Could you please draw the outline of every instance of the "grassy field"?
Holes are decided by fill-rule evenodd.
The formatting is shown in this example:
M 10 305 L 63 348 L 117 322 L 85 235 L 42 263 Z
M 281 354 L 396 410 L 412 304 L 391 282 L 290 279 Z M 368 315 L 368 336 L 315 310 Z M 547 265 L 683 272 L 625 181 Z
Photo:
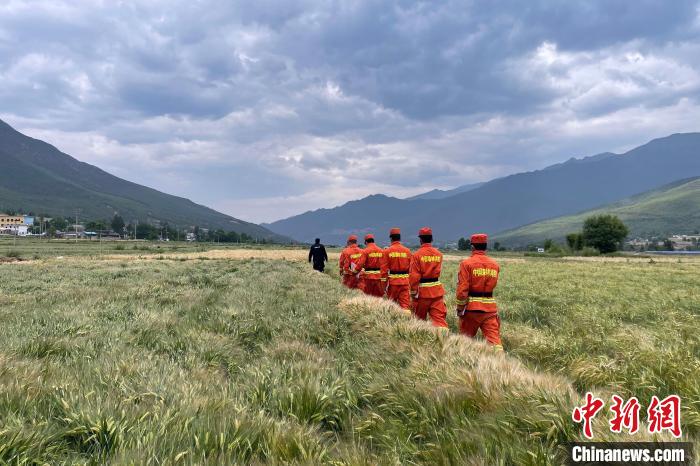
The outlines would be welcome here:
M 233 250 L 270 249 L 271 246 L 248 244 L 222 243 L 198 243 L 181 241 L 155 242 L 140 240 L 131 241 L 87 240 L 76 240 L 25 238 L 18 238 L 7 236 L 0 236 L 0 257 L 9 256 L 18 256 L 24 259 L 33 259 L 75 256 L 82 256 L 99 257 L 107 255 L 133 255 L 201 252 L 213 250 Z M 298 250 L 298 247 L 276 245 L 275 249 L 284 248 Z
M 651 395 L 679 394 L 683 400 L 683 435 L 697 444 L 700 433 L 700 262 L 668 260 L 571 260 L 536 258 L 502 258 L 502 282 L 497 295 L 502 308 L 506 356 L 495 354 L 483 343 L 441 334 L 403 314 L 391 304 L 342 289 L 331 266 L 325 275 L 308 271 L 303 250 L 246 249 L 213 250 L 213 246 L 187 246 L 171 251 L 155 248 L 96 251 L 83 244 L 54 253 L 42 246 L 25 244 L 24 261 L 0 265 L 0 463 L 237 464 L 561 464 L 563 441 L 581 438 L 580 427 L 570 421 L 571 410 L 587 389 L 606 399 L 612 393 L 637 396 L 645 407 Z M 595 425 L 596 439 L 627 440 L 631 437 L 608 433 L 603 414 Z M 444 281 L 448 284 L 451 310 L 457 261 L 446 262 Z M 450 311 L 450 324 L 455 332 L 455 319 Z

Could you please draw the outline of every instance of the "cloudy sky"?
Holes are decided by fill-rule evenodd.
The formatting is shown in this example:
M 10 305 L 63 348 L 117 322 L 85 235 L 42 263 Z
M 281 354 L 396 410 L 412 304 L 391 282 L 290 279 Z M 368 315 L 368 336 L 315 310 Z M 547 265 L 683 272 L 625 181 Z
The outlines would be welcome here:
M 21 131 L 54 144 L 67 153 L 121 177 L 189 198 L 248 221 L 268 221 L 380 192 L 400 197 L 538 168 L 576 156 L 628 149 L 654 138 L 676 132 L 700 131 L 700 0 L 527 0 L 364 1 L 68 0 L 3 0 L 0 4 L 0 117 Z

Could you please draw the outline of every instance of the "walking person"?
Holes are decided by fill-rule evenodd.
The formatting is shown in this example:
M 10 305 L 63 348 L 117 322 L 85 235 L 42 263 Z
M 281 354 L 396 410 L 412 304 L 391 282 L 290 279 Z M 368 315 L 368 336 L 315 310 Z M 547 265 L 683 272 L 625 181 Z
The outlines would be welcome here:
M 385 292 L 386 284 L 386 274 L 384 258 L 384 251 L 376 245 L 374 237 L 371 233 L 365 236 L 365 243 L 366 247 L 362 250 L 362 254 L 357 265 L 358 269 L 362 269 L 360 289 L 365 293 L 372 296 L 383 297 Z
M 320 272 L 324 272 L 325 264 L 328 260 L 327 252 L 323 244 L 321 244 L 320 239 L 316 237 L 314 245 L 311 246 L 308 257 L 308 261 L 313 263 L 313 269 Z
M 347 240 L 347 247 L 341 252 L 339 260 L 339 271 L 343 284 L 350 289 L 356 289 L 359 285 L 359 271 L 357 264 L 362 255 L 362 251 L 357 244 L 358 237 L 354 235 L 350 235 Z
M 445 291 L 440 279 L 443 255 L 438 249 L 432 246 L 433 234 L 432 229 L 424 226 L 419 232 L 421 247 L 412 255 L 409 272 L 410 291 L 413 299 L 413 312 L 416 317 L 425 321 L 429 316 L 433 326 L 447 329 L 448 325 L 445 319 L 447 311 L 444 300 Z
M 488 343 L 494 346 L 498 350 L 503 350 L 500 335 L 500 319 L 498 315 L 496 301 L 492 294 L 498 283 L 500 269 L 498 264 L 486 254 L 488 238 L 486 234 L 476 234 L 471 236 L 472 255 L 460 263 L 456 295 L 457 305 L 457 313 L 460 323 L 460 333 L 469 337 L 475 337 L 479 329 Z
M 388 284 L 386 292 L 388 298 L 400 305 L 404 309 L 410 309 L 409 270 L 411 259 L 411 251 L 406 247 L 401 244 L 401 232 L 399 228 L 391 228 L 390 233 L 391 245 L 384 250 L 384 258 L 385 264 L 384 268 L 388 273 Z

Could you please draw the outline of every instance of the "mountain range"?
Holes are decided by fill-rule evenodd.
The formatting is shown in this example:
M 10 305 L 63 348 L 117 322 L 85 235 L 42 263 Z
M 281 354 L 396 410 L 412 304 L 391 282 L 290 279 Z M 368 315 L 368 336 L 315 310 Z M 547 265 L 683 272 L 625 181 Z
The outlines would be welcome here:
M 90 219 L 111 219 L 116 212 L 128 222 L 134 220 L 151 223 L 166 222 L 172 226 L 187 227 L 196 225 L 205 228 L 245 233 L 259 239 L 288 242 L 288 238 L 270 231 L 258 225 L 237 219 L 181 197 L 170 195 L 114 176 L 94 166 L 77 160 L 45 142 L 25 136 L 0 120 L 0 210 L 24 210 L 46 215 L 72 217 L 76 209 L 80 209 L 80 217 Z
M 432 226 L 437 242 L 451 242 L 477 231 L 494 234 L 543 220 L 572 214 L 599 207 L 693 176 L 700 176 L 700 133 L 684 133 L 656 139 L 622 154 L 604 153 L 581 159 L 572 158 L 567 161 L 540 170 L 516 174 L 493 180 L 475 188 L 442 198 L 399 199 L 382 195 L 374 195 L 333 208 L 312 211 L 265 225 L 273 231 L 304 242 L 318 236 L 330 243 L 342 244 L 349 233 L 362 234 L 370 231 L 382 238 L 390 228 L 396 226 L 404 228 L 404 238 L 415 241 L 416 230 L 425 225 Z
M 593 215 L 610 214 L 617 216 L 627 225 L 630 231 L 629 237 L 638 238 L 667 237 L 672 234 L 696 234 L 700 229 L 700 178 L 696 177 L 688 180 L 682 180 L 652 191 L 628 198 L 601 208 L 539 222 L 499 234 L 493 239 L 509 247 L 522 248 L 532 244 L 540 243 L 546 237 L 562 243 L 567 233 L 580 232 L 586 218 Z
M 461 193 L 470 191 L 475 189 L 481 186 L 486 183 L 477 183 L 464 185 L 453 189 L 447 190 L 434 189 L 430 191 L 414 196 L 405 199 L 409 200 L 417 200 L 422 199 L 427 200 L 444 199 Z

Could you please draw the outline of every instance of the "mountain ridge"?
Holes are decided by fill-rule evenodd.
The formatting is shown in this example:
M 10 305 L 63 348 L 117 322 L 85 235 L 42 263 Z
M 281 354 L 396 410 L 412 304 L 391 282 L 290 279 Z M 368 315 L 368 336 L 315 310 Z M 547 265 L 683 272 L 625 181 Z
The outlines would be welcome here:
M 446 190 L 436 189 L 417 195 L 406 198 L 404 200 L 417 200 L 421 199 L 426 200 L 431 200 L 442 199 L 465 192 L 481 187 L 486 182 L 479 182 L 470 184 L 462 185 L 452 189 Z
M 316 236 L 325 237 L 327 241 L 342 243 L 344 234 L 371 232 L 381 235 L 384 230 L 398 225 L 408 231 L 411 239 L 415 240 L 413 231 L 424 225 L 432 225 L 437 241 L 452 241 L 478 230 L 493 234 L 538 221 L 594 208 L 659 187 L 679 179 L 700 175 L 700 133 L 677 133 L 661 138 L 655 139 L 622 154 L 605 153 L 552 165 L 543 169 L 513 174 L 492 180 L 473 190 L 443 199 L 436 200 L 362 199 L 320 212 L 308 212 L 269 224 L 269 229 L 299 240 L 307 240 Z
M 200 227 L 245 233 L 257 238 L 286 242 L 288 238 L 254 224 L 224 214 L 180 196 L 171 195 L 115 176 L 95 166 L 77 160 L 47 142 L 24 135 L 0 119 L 0 173 L 11 173 L 11 177 L 0 177 L 0 210 L 14 208 L 57 216 L 71 216 L 76 209 L 80 209 L 82 216 L 95 219 L 101 218 L 108 219 L 117 212 L 128 221 L 135 220 L 153 223 L 164 222 L 183 227 L 196 225 Z

